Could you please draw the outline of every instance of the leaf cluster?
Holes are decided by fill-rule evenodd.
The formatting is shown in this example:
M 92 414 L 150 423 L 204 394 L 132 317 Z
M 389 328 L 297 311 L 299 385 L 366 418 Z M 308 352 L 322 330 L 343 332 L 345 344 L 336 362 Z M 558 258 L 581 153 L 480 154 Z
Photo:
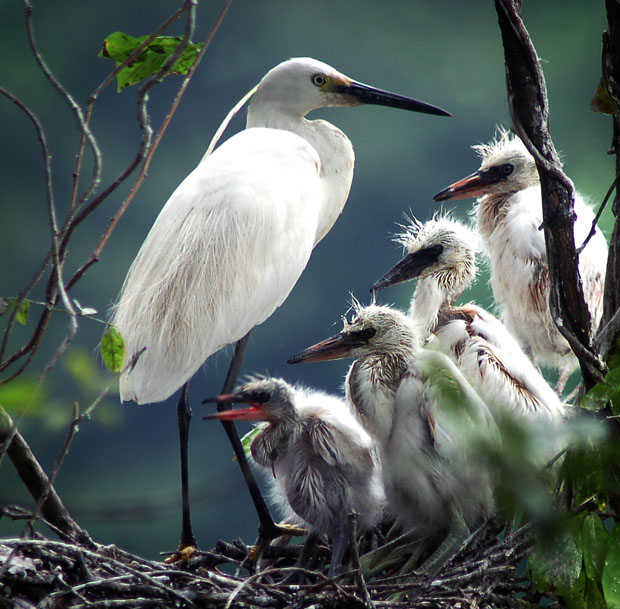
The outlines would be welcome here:
M 150 41 L 137 57 L 119 71 L 116 76 L 118 93 L 128 86 L 134 85 L 156 74 L 161 70 L 165 63 L 176 51 L 183 38 L 171 36 L 157 36 Z M 135 37 L 123 32 L 115 32 L 105 38 L 99 56 L 115 60 L 117 68 L 123 64 L 150 36 Z M 196 60 L 203 44 L 190 42 L 168 72 L 185 76 Z

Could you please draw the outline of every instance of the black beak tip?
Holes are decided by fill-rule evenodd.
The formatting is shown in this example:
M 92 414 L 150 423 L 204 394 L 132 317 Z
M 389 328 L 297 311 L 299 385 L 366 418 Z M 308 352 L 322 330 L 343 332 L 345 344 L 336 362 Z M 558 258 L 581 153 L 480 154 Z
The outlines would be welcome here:
M 451 194 L 451 190 L 450 188 L 446 188 L 436 193 L 433 197 L 433 201 L 436 202 L 440 202 L 449 199 L 449 195 Z

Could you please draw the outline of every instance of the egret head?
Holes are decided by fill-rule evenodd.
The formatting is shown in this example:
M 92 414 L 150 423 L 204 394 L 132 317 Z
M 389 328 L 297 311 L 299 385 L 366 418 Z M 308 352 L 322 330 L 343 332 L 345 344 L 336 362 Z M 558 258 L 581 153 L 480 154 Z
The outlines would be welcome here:
M 498 128 L 495 138 L 489 143 L 472 146 L 481 158 L 481 164 L 480 169 L 439 192 L 432 198 L 436 201 L 440 201 L 482 196 L 488 194 L 509 194 L 517 192 L 539 183 L 539 177 L 534 159 L 519 138 L 503 128 Z
M 423 223 L 413 218 L 395 240 L 404 246 L 407 255 L 371 287 L 372 292 L 416 278 L 432 277 L 446 294 L 457 295 L 473 281 L 476 273 L 475 259 L 477 246 L 477 235 L 464 225 L 444 214 Z
M 230 420 L 247 420 L 268 421 L 272 423 L 296 420 L 296 411 L 294 405 L 295 394 L 292 386 L 282 379 L 273 378 L 254 378 L 237 388 L 235 393 L 222 395 L 204 400 L 203 402 L 230 403 L 237 403 L 248 404 L 248 408 L 233 410 L 226 410 L 203 417 L 207 419 Z
M 401 312 L 387 306 L 369 305 L 364 307 L 354 303 L 354 315 L 351 321 L 344 320 L 344 326 L 341 332 L 310 347 L 290 358 L 287 363 L 296 363 L 308 361 L 319 361 L 352 358 L 361 358 L 369 356 L 392 356 L 412 349 L 417 340 L 417 333 L 411 320 Z
M 279 111 L 304 116 L 313 109 L 329 106 L 354 106 L 362 104 L 372 104 L 388 106 L 419 112 L 444 116 L 449 116 L 448 112 L 424 102 L 371 87 L 355 81 L 336 70 L 327 64 L 317 60 L 305 57 L 289 59 L 274 67 L 263 77 L 250 103 L 250 112 L 261 106 L 275 106 Z

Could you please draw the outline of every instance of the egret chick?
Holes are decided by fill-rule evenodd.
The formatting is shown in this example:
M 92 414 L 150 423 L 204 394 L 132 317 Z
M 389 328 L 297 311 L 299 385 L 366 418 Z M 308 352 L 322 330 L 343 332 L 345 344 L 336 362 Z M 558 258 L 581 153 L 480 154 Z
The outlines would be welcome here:
M 433 200 L 440 201 L 479 196 L 475 208 L 477 227 L 490 262 L 492 290 L 505 326 L 533 356 L 538 364 L 558 368 L 557 390 L 560 394 L 578 362 L 568 343 L 562 336 L 553 322 L 549 307 L 550 280 L 543 232 L 539 229 L 542 223 L 542 204 L 539 178 L 534 160 L 520 139 L 501 128 L 495 139 L 487 145 L 479 145 L 473 147 L 482 159 L 480 169 L 436 194 Z M 593 332 L 598 326 L 602 314 L 603 294 L 607 255 L 607 242 L 598 227 L 595 233 L 579 256 L 579 267 L 586 303 L 590 311 Z M 575 245 L 580 248 L 590 230 L 595 217 L 581 195 L 575 192 Z
M 252 380 L 237 389 L 236 393 L 217 396 L 212 400 L 221 403 L 246 403 L 250 408 L 224 411 L 204 417 L 222 420 L 235 420 L 268 421 L 253 439 L 250 447 L 253 460 L 263 468 L 271 481 L 272 495 L 289 522 L 294 515 L 300 525 L 309 526 L 311 535 L 329 534 L 333 541 L 333 551 L 329 576 L 337 575 L 347 541 L 347 516 L 352 510 L 360 514 L 360 525 L 364 530 L 373 527 L 379 520 L 385 500 L 374 442 L 357 421 L 343 400 L 331 395 L 302 387 L 294 387 L 278 377 Z
M 537 420 L 545 422 L 558 422 L 564 418 L 567 409 L 505 327 L 494 315 L 472 303 L 458 306 L 453 303 L 476 277 L 476 234 L 463 224 L 445 215 L 423 223 L 413 219 L 396 240 L 402 244 L 408 254 L 372 287 L 372 292 L 417 278 L 417 284 L 411 300 L 409 315 L 424 331 L 430 348 L 436 349 L 451 357 L 479 395 L 496 412 L 498 408 L 520 420 Z
M 345 381 L 347 398 L 378 445 L 387 500 L 387 510 L 417 536 L 427 537 L 448 527 L 452 532 L 424 567 L 431 572 L 446 559 L 479 519 L 493 511 L 492 476 L 483 445 L 497 442 L 497 430 L 489 409 L 473 390 L 452 361 L 442 353 L 421 348 L 421 331 L 409 317 L 392 308 L 374 305 L 363 307 L 355 304 L 355 318 L 350 322 L 346 321 L 340 333 L 308 348 L 289 359 L 289 363 L 349 358 L 357 359 L 350 368 Z
M 264 76 L 249 104 L 246 129 L 230 138 L 208 156 L 177 187 L 161 211 L 128 272 L 111 320 L 124 337 L 128 363 L 120 378 L 120 399 L 146 403 L 162 401 L 187 383 L 209 356 L 228 344 L 245 339 L 236 352 L 223 393 L 230 392 L 249 332 L 268 318 L 283 303 L 306 266 L 313 247 L 325 236 L 345 206 L 353 177 L 354 153 L 347 135 L 325 120 L 306 120 L 305 115 L 319 107 L 373 104 L 444 116 L 449 114 L 435 106 L 358 83 L 326 64 L 311 58 L 295 58 L 279 64 Z M 184 389 L 178 407 L 182 469 L 183 522 L 180 546 L 195 545 L 190 523 L 187 483 L 187 431 L 191 414 Z M 223 421 L 255 503 L 264 536 L 279 535 L 256 486 L 232 422 Z

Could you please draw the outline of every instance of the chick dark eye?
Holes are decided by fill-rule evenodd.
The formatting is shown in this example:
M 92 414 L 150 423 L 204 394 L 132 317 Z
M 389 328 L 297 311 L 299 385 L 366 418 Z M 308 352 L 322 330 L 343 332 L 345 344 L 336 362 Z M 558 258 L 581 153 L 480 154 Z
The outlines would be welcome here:
M 442 253 L 444 250 L 444 246 L 440 244 L 435 244 L 437 245 L 432 246 L 430 250 L 431 255 L 435 257 L 439 257 Z
M 367 328 L 361 331 L 361 335 L 364 339 L 368 340 L 372 338 L 376 333 L 376 329 L 374 328 Z
M 259 403 L 266 403 L 270 401 L 271 397 L 270 393 L 264 391 L 262 392 L 261 392 L 257 395 L 256 400 Z
M 513 173 L 514 169 L 514 165 L 510 163 L 505 163 L 507 164 L 502 164 L 499 169 L 500 169 L 500 172 L 503 177 L 507 177 Z
M 319 73 L 312 76 L 312 83 L 317 86 L 320 87 L 326 84 L 327 80 L 325 75 Z

